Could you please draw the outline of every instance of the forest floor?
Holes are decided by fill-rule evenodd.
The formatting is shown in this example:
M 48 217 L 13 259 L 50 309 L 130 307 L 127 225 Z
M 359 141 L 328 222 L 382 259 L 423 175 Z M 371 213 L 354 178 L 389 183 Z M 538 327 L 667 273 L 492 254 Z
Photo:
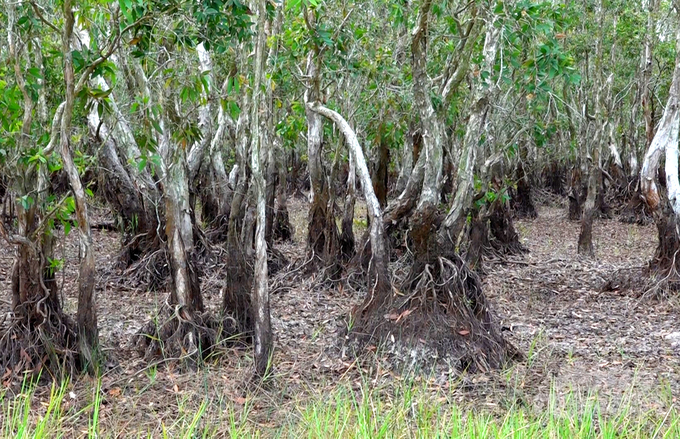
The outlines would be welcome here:
M 680 387 L 680 305 L 676 297 L 659 297 L 641 290 L 612 289 L 602 292 L 602 285 L 620 269 L 638 270 L 650 260 L 658 239 L 655 225 L 640 226 L 621 223 L 616 219 L 595 221 L 593 235 L 597 258 L 589 259 L 575 255 L 579 224 L 567 221 L 565 208 L 542 206 L 536 220 L 517 220 L 516 227 L 529 253 L 500 261 L 485 261 L 484 288 L 511 341 L 528 357 L 504 371 L 483 374 L 414 378 L 450 403 L 499 415 L 511 405 L 541 409 L 554 402 L 567 405 L 569 398 L 596 398 L 605 412 L 629 403 L 633 411 L 665 413 L 675 403 Z M 360 392 L 367 387 L 388 390 L 405 378 L 379 367 L 362 366 L 342 355 L 336 347 L 350 308 L 362 301 L 356 292 L 317 282 L 315 278 L 292 278 L 285 270 L 272 278 L 271 309 L 276 342 L 272 375 L 261 388 L 250 384 L 252 371 L 251 349 L 235 346 L 227 349 L 225 354 L 197 371 L 184 371 L 175 366 L 149 365 L 138 356 L 131 341 L 137 331 L 166 300 L 164 292 L 144 292 L 127 283 L 114 266 L 120 240 L 115 232 L 94 230 L 98 269 L 97 300 L 101 342 L 108 357 L 107 370 L 99 382 L 85 376 L 73 380 L 63 403 L 65 413 L 73 413 L 63 423 L 64 437 L 87 435 L 93 394 L 101 399 L 97 414 L 100 431 L 122 438 L 141 434 L 155 437 L 191 422 L 180 415 L 205 411 L 205 422 L 224 423 L 233 430 L 246 416 L 250 431 L 260 431 L 265 437 L 303 416 L 304 401 L 322 399 L 340 387 Z M 75 232 L 61 240 L 58 256 L 65 258 L 65 268 L 58 276 L 67 312 L 75 313 L 78 260 Z M 295 231 L 294 242 L 277 246 L 292 261 L 304 258 L 306 202 L 294 199 L 289 206 Z M 0 247 L 0 316 L 9 312 L 9 279 L 13 250 L 4 245 Z M 208 267 L 202 283 L 206 302 L 216 310 L 220 294 L 220 266 Z M 42 416 L 51 389 L 38 387 L 33 397 L 34 417 Z

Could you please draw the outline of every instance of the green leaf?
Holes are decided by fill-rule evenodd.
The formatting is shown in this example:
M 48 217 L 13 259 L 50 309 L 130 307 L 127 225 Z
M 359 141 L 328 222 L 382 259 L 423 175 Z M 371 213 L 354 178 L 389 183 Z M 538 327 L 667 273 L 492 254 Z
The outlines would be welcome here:
M 152 124 L 154 128 L 159 134 L 163 134 L 163 132 L 160 125 L 156 119 L 150 119 Z
M 146 167 L 147 161 L 146 157 L 141 157 L 137 165 L 138 169 L 140 172 Z

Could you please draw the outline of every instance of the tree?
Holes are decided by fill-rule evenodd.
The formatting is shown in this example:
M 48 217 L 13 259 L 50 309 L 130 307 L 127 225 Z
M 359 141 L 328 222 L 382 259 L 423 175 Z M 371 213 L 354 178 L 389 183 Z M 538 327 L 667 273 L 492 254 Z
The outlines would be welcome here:
M 462 369 L 483 369 L 502 366 L 513 354 L 513 349 L 504 340 L 495 322 L 482 291 L 480 281 L 456 253 L 456 243 L 465 223 L 466 215 L 472 200 L 473 168 L 488 109 L 489 95 L 493 88 L 488 80 L 494 64 L 500 32 L 494 26 L 494 16 L 487 9 L 481 12 L 487 20 L 482 63 L 478 82 L 471 98 L 470 113 L 459 157 L 456 192 L 448 215 L 443 219 L 438 215 L 437 208 L 442 181 L 442 160 L 445 131 L 442 119 L 437 115 L 430 97 L 431 84 L 426 72 L 428 30 L 433 17 L 432 2 L 425 0 L 420 5 L 411 42 L 414 104 L 419 113 L 424 146 L 419 159 L 422 163 L 422 188 L 411 221 L 409 236 L 413 246 L 414 258 L 410 273 L 402 287 L 405 292 L 403 299 L 393 295 L 389 288 L 372 291 L 354 314 L 354 324 L 352 331 L 359 340 L 378 338 L 382 344 L 396 337 L 407 347 L 394 346 L 389 349 L 411 358 L 407 352 L 418 352 L 412 361 L 422 362 L 432 355 L 451 358 Z M 472 32 L 478 17 L 474 9 L 467 36 Z M 453 74 L 444 80 L 447 85 L 459 76 Z M 471 42 L 458 45 L 463 50 Z M 444 99 L 450 87 L 444 86 Z
M 645 155 L 640 175 L 640 186 L 641 193 L 650 209 L 657 212 L 656 219 L 659 236 L 659 242 L 650 266 L 651 271 L 658 271 L 666 275 L 677 269 L 677 252 L 680 247 L 679 229 L 680 221 L 680 184 L 678 174 L 678 142 L 680 126 L 680 28 L 676 27 L 676 59 L 668 99 L 659 126 Z M 661 158 L 664 152 L 667 196 L 665 201 L 656 183 L 657 172 Z

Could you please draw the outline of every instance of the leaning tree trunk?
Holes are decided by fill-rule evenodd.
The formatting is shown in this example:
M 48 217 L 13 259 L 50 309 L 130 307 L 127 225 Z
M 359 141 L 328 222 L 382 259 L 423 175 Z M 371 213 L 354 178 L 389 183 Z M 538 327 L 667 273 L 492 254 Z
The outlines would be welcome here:
M 371 178 L 362 149 L 354 132 L 345 119 L 340 114 L 316 103 L 311 105 L 311 110 L 332 120 L 339 128 L 343 134 L 351 151 L 350 156 L 360 180 L 367 206 L 370 223 L 369 233 L 371 246 L 371 259 L 369 265 L 369 296 L 385 296 L 392 290 L 387 267 L 389 260 L 387 253 L 381 206 L 373 187 Z
M 680 183 L 678 173 L 678 162 L 679 158 L 678 147 L 680 124 L 680 28 L 676 32 L 676 58 L 674 72 L 667 103 L 657 131 L 646 153 L 640 176 L 640 191 L 649 208 L 655 213 L 659 236 L 659 243 L 654 257 L 650 264 L 649 269 L 654 272 L 660 271 L 666 275 L 674 269 L 676 278 L 680 265 L 677 257 L 680 240 L 679 232 L 680 228 Z M 656 182 L 656 175 L 659 163 L 665 149 L 665 163 L 666 185 L 668 193 L 668 200 L 667 204 L 662 201 Z

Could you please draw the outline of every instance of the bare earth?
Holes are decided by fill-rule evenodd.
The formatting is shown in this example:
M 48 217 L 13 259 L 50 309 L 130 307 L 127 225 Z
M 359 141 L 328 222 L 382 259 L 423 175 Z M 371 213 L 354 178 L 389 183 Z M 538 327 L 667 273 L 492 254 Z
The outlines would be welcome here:
M 623 224 L 615 220 L 596 220 L 593 233 L 597 259 L 585 259 L 575 255 L 579 224 L 567 221 L 565 208 L 541 207 L 538 219 L 516 221 L 516 228 L 530 252 L 505 263 L 486 262 L 485 290 L 506 329 L 505 335 L 527 355 L 527 360 L 504 371 L 456 378 L 456 385 L 433 376 L 431 385 L 454 393 L 456 402 L 500 411 L 509 403 L 540 407 L 546 403 L 552 386 L 559 395 L 574 391 L 587 396 L 596 392 L 602 402 L 613 407 L 627 399 L 634 401 L 633 408 L 664 411 L 673 403 L 680 388 L 680 336 L 667 336 L 680 331 L 678 299 L 673 297 L 657 298 L 642 291 L 601 291 L 601 287 L 619 269 L 640 267 L 649 261 L 656 245 L 656 227 Z M 132 349 L 130 338 L 166 299 L 164 292 L 143 292 L 125 283 L 113 265 L 119 244 L 116 232 L 94 231 L 98 270 L 97 299 L 101 341 L 110 359 L 102 384 L 101 428 L 118 433 L 120 438 L 136 432 L 161 433 L 161 422 L 167 425 L 182 408 L 197 407 L 207 397 L 212 400 L 215 420 L 241 415 L 246 404 L 255 423 L 263 428 L 274 428 L 290 420 L 299 401 L 323 394 L 338 383 L 351 384 L 367 379 L 375 386 L 387 385 L 394 377 L 391 371 L 360 366 L 339 354 L 337 340 L 350 308 L 362 300 L 355 291 L 328 286 L 311 278 L 291 278 L 290 273 L 278 273 L 272 280 L 271 305 L 276 344 L 274 377 L 263 390 L 248 384 L 252 365 L 249 348 L 235 346 L 199 372 L 183 372 L 173 366 L 148 367 Z M 78 259 L 75 233 L 63 239 L 58 255 L 65 254 L 66 268 L 59 276 L 68 313 L 75 312 Z M 306 202 L 291 199 L 290 211 L 295 229 L 295 242 L 277 247 L 292 261 L 304 258 Z M 0 247 L 0 310 L 3 317 L 9 310 L 9 280 L 13 250 L 4 243 Z M 220 292 L 220 277 L 218 265 L 204 275 L 203 286 L 206 302 L 217 309 Z M 82 376 L 71 385 L 75 396 L 66 402 L 77 408 L 92 399 L 92 379 Z M 80 435 L 86 420 L 71 419 L 73 436 Z M 48 387 L 38 391 L 38 397 L 49 395 Z

